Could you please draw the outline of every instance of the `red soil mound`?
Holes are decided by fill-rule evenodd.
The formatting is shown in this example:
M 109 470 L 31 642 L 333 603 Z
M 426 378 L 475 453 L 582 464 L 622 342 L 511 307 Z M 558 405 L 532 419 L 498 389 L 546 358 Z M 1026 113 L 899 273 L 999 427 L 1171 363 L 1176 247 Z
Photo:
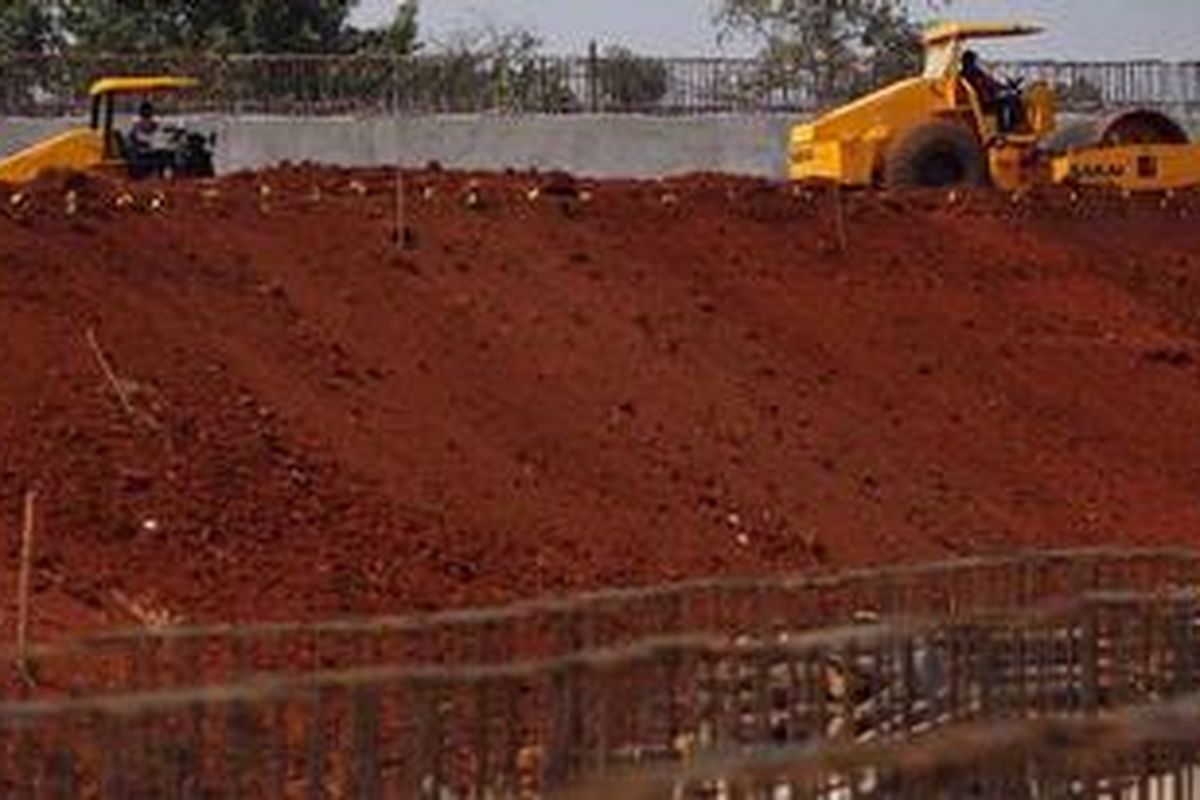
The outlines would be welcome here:
M 1200 205 L 1192 198 L 845 196 L 707 175 L 668 183 L 577 183 L 565 176 L 469 176 L 431 170 L 407 175 L 405 248 L 396 247 L 395 180 L 389 174 L 292 168 L 184 187 L 122 187 L 62 175 L 0 198 L 0 586 L 14 585 L 22 493 L 39 489 L 39 629 L 119 624 L 156 612 L 187 619 L 295 618 L 482 603 L 598 585 L 645 583 L 698 575 L 796 570 L 1081 543 L 1193 543 L 1200 535 L 1200 377 L 1197 302 Z

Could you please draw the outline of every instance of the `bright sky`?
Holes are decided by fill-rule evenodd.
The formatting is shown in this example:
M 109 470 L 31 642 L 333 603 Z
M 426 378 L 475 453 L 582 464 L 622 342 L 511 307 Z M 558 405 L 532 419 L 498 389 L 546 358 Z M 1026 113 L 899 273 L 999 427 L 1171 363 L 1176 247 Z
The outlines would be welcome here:
M 545 40 L 548 52 L 568 54 L 585 52 L 589 41 L 595 39 L 602 45 L 621 44 L 646 53 L 669 55 L 721 55 L 712 18 L 718 0 L 420 0 L 420 22 L 423 39 L 444 40 L 456 30 L 494 24 L 501 26 L 518 25 L 534 30 Z M 1196 0 L 955 0 L 945 16 L 968 19 L 1030 19 L 1047 24 L 1051 32 L 1022 43 L 1007 43 L 1000 49 L 979 48 L 996 57 L 1096 60 L 1142 58 L 1200 61 L 1200 2 Z M 359 23 L 379 22 L 389 16 L 399 0 L 363 0 L 356 18 Z M 726 47 L 725 54 L 740 54 Z

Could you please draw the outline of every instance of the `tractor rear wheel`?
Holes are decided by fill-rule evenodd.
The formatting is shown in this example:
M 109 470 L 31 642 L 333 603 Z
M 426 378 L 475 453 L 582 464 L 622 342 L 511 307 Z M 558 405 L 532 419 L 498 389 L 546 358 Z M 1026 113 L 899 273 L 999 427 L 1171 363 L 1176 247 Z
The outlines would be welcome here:
M 884 166 L 884 184 L 892 188 L 932 188 L 956 186 L 985 186 L 988 182 L 988 171 L 984 151 L 975 135 L 963 125 L 945 120 L 936 120 L 919 125 L 901 135 L 890 148 Z

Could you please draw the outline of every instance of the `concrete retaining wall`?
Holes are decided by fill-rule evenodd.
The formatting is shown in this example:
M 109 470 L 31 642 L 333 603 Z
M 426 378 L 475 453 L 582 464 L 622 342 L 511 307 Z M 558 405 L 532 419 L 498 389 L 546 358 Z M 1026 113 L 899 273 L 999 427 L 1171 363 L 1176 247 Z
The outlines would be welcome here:
M 199 129 L 218 132 L 218 168 L 224 172 L 264 167 L 283 161 L 308 161 L 351 166 L 391 165 L 419 166 L 435 160 L 448 167 L 475 169 L 529 168 L 558 169 L 600 177 L 652 177 L 696 171 L 711 171 L 778 178 L 785 176 L 787 131 L 799 118 L 781 115 L 729 115 L 673 118 L 621 115 L 538 116 L 442 115 L 407 117 L 396 120 L 382 117 L 360 118 L 208 117 L 188 121 Z M 6 119 L 0 122 L 0 154 L 6 154 L 75 123 L 70 120 Z M 1184 122 L 1195 136 L 1200 120 L 1191 119 Z
M 264 167 L 284 160 L 363 166 L 399 163 L 414 167 L 435 160 L 448 167 L 487 169 L 520 168 L 562 169 L 600 177 L 652 177 L 694 171 L 712 171 L 773 177 L 784 176 L 787 131 L 795 117 L 763 115 L 668 118 L 645 116 L 517 116 L 451 115 L 393 119 L 216 117 L 188 120 L 194 127 L 219 133 L 218 164 L 222 171 Z M 9 153 L 73 124 L 71 120 L 6 119 L 0 122 L 0 153 Z

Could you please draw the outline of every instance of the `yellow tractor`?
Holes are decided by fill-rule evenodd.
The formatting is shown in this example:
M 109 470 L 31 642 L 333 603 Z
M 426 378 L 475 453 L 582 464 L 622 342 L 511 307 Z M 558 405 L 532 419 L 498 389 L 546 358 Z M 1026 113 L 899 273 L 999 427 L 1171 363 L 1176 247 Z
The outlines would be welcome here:
M 172 126 L 162 126 L 162 138 L 151 147 L 138 147 L 115 124 L 118 100 L 132 96 L 146 98 L 153 94 L 185 90 L 197 86 L 196 80 L 179 77 L 109 77 L 97 81 L 90 86 L 91 112 L 89 125 L 63 132 L 0 160 L 0 182 L 20 183 L 32 180 L 45 170 L 66 169 L 79 171 L 96 170 L 121 173 L 135 179 L 149 176 L 172 177 L 211 177 L 214 173 L 213 149 L 216 138 Z
M 903 80 L 792 129 L 789 150 L 789 171 L 791 179 L 829 181 L 845 186 L 930 187 L 991 185 L 1008 190 L 1051 184 L 1103 184 L 1131 190 L 1159 190 L 1200 184 L 1200 146 L 1191 144 L 1185 130 L 1170 117 L 1153 110 L 1129 110 L 1100 121 L 1058 129 L 1054 89 L 1041 82 L 1023 88 L 1018 80 L 1002 84 L 979 70 L 967 45 L 971 40 L 1024 36 L 1040 33 L 1042 28 L 1030 24 L 950 23 L 932 28 L 925 36 L 925 69 L 923 75 Z

